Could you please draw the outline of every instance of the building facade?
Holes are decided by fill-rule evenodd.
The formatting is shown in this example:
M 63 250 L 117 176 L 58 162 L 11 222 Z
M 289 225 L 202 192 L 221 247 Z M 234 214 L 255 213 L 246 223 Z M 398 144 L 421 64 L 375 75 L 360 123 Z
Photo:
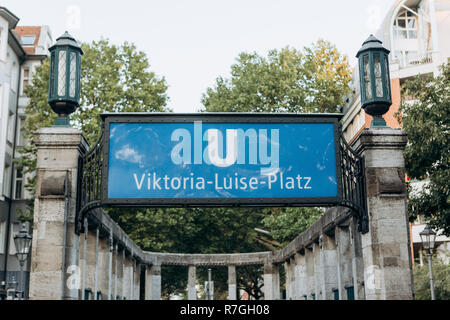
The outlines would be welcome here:
M 386 15 L 375 36 L 383 42 L 383 46 L 390 50 L 389 56 L 392 105 L 387 113 L 383 116 L 388 126 L 394 128 L 400 127 L 395 115 L 399 110 L 402 99 L 407 99 L 401 95 L 401 88 L 405 82 L 419 75 L 438 75 L 439 67 L 450 60 L 450 0 L 395 0 L 392 6 Z M 372 117 L 365 113 L 361 106 L 358 68 L 356 68 L 352 79 L 353 95 L 349 98 L 344 110 L 345 115 L 342 121 L 343 125 L 344 135 L 347 141 L 352 142 L 362 130 L 370 127 Z M 421 240 L 419 234 L 425 227 L 424 222 L 420 219 L 410 225 L 411 248 L 415 261 L 423 264 Z M 439 251 L 448 251 L 450 247 L 450 238 L 441 235 L 435 240 Z M 414 189 L 420 188 L 427 181 L 410 181 Z
M 20 266 L 15 254 L 14 235 L 18 233 L 21 227 L 20 217 L 28 212 L 27 199 L 31 198 L 24 187 L 27 178 L 20 167 L 14 163 L 14 159 L 20 157 L 20 148 L 26 144 L 22 132 L 26 117 L 25 110 L 29 100 L 25 94 L 25 87 L 31 83 L 33 74 L 36 68 L 47 56 L 48 49 L 52 42 L 51 34 L 48 26 L 18 27 L 19 18 L 6 8 L 0 6 L 0 298 L 5 298 L 7 291 L 11 292 L 25 288 L 25 293 L 28 285 L 28 272 L 26 272 L 23 281 L 20 276 Z M 30 223 L 26 223 L 29 233 L 32 232 Z M 29 270 L 28 264 L 24 270 Z

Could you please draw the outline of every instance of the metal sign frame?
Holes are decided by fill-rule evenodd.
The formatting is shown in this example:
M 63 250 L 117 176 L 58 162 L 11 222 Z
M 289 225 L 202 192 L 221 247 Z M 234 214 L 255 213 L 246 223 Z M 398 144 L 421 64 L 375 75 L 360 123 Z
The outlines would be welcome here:
M 333 204 L 337 204 L 341 201 L 342 185 L 337 182 L 337 197 L 331 197 L 271 198 L 265 197 L 243 198 L 132 198 L 108 198 L 108 190 L 109 145 L 110 123 L 192 123 L 197 120 L 206 123 L 278 123 L 330 123 L 334 126 L 336 173 L 336 180 L 341 181 L 341 173 L 339 145 L 339 115 L 333 114 L 320 114 L 314 115 L 304 114 L 259 114 L 225 113 L 188 114 L 148 113 L 137 115 L 130 115 L 125 113 L 104 115 L 105 144 L 103 150 L 103 156 L 101 202 L 106 206 L 125 207 L 131 206 L 160 207 L 230 207 L 243 206 L 249 207 L 308 206 L 317 206 Z
M 344 206 L 350 208 L 358 221 L 358 230 L 363 233 L 368 232 L 368 222 L 364 158 L 353 151 L 342 136 L 342 128 L 340 122 L 343 114 L 289 114 L 249 113 L 189 113 L 185 114 L 169 113 L 105 113 L 101 115 L 102 121 L 102 130 L 98 140 L 85 155 L 80 156 L 78 170 L 76 225 L 76 232 L 79 233 L 83 229 L 82 222 L 86 213 L 93 209 L 103 207 L 275 207 Z M 332 123 L 334 127 L 337 192 L 337 197 L 297 198 L 193 198 L 175 199 L 170 198 L 118 199 L 111 199 L 107 198 L 108 179 L 109 127 L 111 123 L 191 123 L 195 121 L 201 121 L 205 123 Z

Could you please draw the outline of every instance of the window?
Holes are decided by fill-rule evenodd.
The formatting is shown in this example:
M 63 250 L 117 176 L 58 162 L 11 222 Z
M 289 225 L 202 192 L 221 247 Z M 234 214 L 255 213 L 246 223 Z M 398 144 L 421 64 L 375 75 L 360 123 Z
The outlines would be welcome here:
M 21 94 L 24 95 L 24 92 L 26 88 L 30 83 L 30 71 L 29 67 L 25 67 L 24 69 L 23 67 L 23 77 L 22 86 L 22 90 Z
M 9 163 L 6 163 L 5 166 L 3 179 L 3 195 L 10 197 L 10 190 L 11 176 L 10 178 L 11 172 L 11 167 Z
M 13 90 L 15 93 L 17 89 L 17 80 L 18 72 L 17 63 L 15 62 L 13 62 L 11 72 L 11 84 L 10 82 L 11 90 Z
M 409 10 L 404 9 L 400 11 L 395 21 L 393 29 L 395 39 L 417 39 L 417 16 Z
M 6 229 L 6 221 L 2 221 L 1 223 L 0 221 L 0 254 L 4 254 L 5 249 L 5 245 Z
M 35 35 L 25 35 L 21 37 L 21 44 L 25 46 L 29 46 L 34 45 L 34 44 L 36 37 Z
M 9 112 L 8 121 L 8 122 L 7 141 L 11 144 L 13 143 L 14 133 L 14 112 L 13 114 L 10 110 Z
M 23 172 L 22 168 L 18 168 L 16 169 L 15 184 L 15 199 L 22 199 L 23 197 Z

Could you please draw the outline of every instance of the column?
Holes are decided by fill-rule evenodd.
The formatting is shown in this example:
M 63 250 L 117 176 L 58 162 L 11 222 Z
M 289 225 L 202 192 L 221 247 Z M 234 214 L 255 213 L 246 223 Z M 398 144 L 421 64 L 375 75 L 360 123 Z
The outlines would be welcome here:
M 349 226 L 343 226 L 335 228 L 335 238 L 337 250 L 337 266 L 338 278 L 339 300 L 348 300 L 347 291 L 347 287 L 353 286 L 352 255 L 352 248 L 350 234 L 350 230 Z M 355 288 L 352 289 L 355 291 Z
M 188 300 L 197 300 L 196 283 L 196 267 L 194 266 L 189 266 L 188 269 Z
M 291 300 L 295 300 L 297 299 L 296 295 L 297 293 L 296 288 L 295 271 L 296 265 L 295 260 L 295 256 L 289 259 L 290 263 L 289 262 L 290 272 L 290 298 Z
M 290 281 L 291 277 L 290 272 L 291 274 L 290 263 L 290 259 L 289 259 L 284 263 L 285 273 L 285 284 L 286 300 L 291 300 L 291 283 Z
M 302 253 L 297 252 L 295 255 L 295 278 L 296 296 L 296 300 L 304 300 L 304 296 L 308 294 L 307 291 L 308 283 L 306 267 L 306 263 L 305 250 L 303 250 Z
M 355 300 L 365 300 L 364 287 L 364 265 L 362 253 L 361 234 L 357 230 L 357 223 L 355 219 L 351 217 L 351 221 L 349 229 L 350 233 L 351 241 L 352 268 L 352 273 L 354 292 L 354 296 Z
M 314 242 L 312 245 L 313 264 L 314 268 L 314 293 L 315 300 L 321 300 L 322 294 L 323 272 L 320 259 L 321 258 L 319 242 Z
M 264 300 L 275 300 L 280 299 L 280 285 L 279 268 L 277 265 L 270 263 L 266 263 L 264 266 Z
M 228 300 L 237 300 L 237 293 L 236 274 L 236 266 L 232 265 L 228 266 Z
M 147 268 L 146 271 L 146 300 L 161 300 L 161 266 L 159 265 L 151 265 L 153 266 Z
M 355 141 L 353 147 L 355 151 L 365 157 L 366 190 L 369 220 L 369 232 L 361 235 L 362 250 L 364 265 L 364 273 L 365 295 L 366 299 L 377 299 L 375 300 L 413 299 L 412 266 L 406 200 L 404 159 L 403 152 L 407 142 L 407 135 L 399 129 L 384 128 L 364 130 Z
M 321 259 L 320 259 L 322 270 L 323 277 L 322 286 L 322 300 L 334 300 L 334 295 L 333 290 L 339 289 L 338 288 L 337 259 L 337 255 L 335 242 L 334 237 L 330 236 L 326 234 L 321 234 Z
M 136 261 L 135 262 L 134 283 L 134 300 L 140 300 L 140 282 L 141 268 L 142 264 Z
M 312 300 L 312 294 L 316 293 L 315 292 L 315 275 L 314 262 L 313 247 L 309 247 L 305 249 L 306 272 L 307 282 L 306 295 L 308 300 Z
M 113 250 L 114 246 L 113 241 L 113 237 L 112 232 L 110 232 L 109 237 L 109 252 L 108 271 L 108 300 L 114 300 L 113 297 Z
M 79 299 L 79 289 L 75 286 L 70 288 L 65 284 L 74 271 L 79 271 L 79 236 L 74 233 L 75 225 L 75 207 L 78 158 L 80 154 L 85 152 L 87 148 L 87 143 L 78 129 L 70 128 L 45 128 L 39 130 L 35 135 L 34 142 L 37 148 L 36 192 L 35 197 L 32 247 L 29 298 L 33 300 L 42 300 Z M 68 268 L 73 271 L 67 273 Z

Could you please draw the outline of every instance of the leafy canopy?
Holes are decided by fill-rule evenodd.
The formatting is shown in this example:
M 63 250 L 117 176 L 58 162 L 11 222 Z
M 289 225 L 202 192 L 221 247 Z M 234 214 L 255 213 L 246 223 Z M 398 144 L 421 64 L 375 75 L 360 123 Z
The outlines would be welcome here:
M 279 50 L 271 50 L 266 58 L 254 53 L 240 53 L 236 63 L 231 66 L 231 79 L 217 77 L 214 88 L 208 88 L 201 98 L 206 112 L 290 112 L 297 113 L 338 112 L 338 106 L 343 104 L 344 96 L 350 92 L 349 83 L 351 76 L 351 69 L 347 61 L 347 57 L 340 54 L 334 45 L 324 40 L 319 40 L 310 47 L 306 47 L 301 51 L 289 47 Z
M 168 99 L 166 94 L 167 86 L 164 78 L 160 78 L 153 72 L 149 70 L 150 65 L 145 53 L 137 50 L 134 44 L 126 43 L 119 45 L 110 44 L 108 40 L 102 40 L 82 44 L 83 51 L 81 73 L 81 87 L 80 106 L 70 117 L 72 126 L 80 129 L 91 145 L 95 142 L 99 135 L 101 128 L 101 120 L 99 115 L 104 112 L 159 112 L 170 111 L 166 106 Z M 33 140 L 34 132 L 41 128 L 52 126 L 57 115 L 53 112 L 47 102 L 48 96 L 49 60 L 45 59 L 43 64 L 37 67 L 31 84 L 25 89 L 25 93 L 30 99 L 26 112 L 27 116 L 24 131 L 24 137 L 29 141 Z M 34 173 L 36 166 L 35 159 L 36 147 L 31 143 L 21 149 L 21 158 L 16 160 L 26 173 Z M 35 182 L 33 178 L 27 185 L 27 189 L 33 192 Z
M 450 236 L 450 97 L 450 62 L 441 67 L 441 73 L 436 78 L 418 77 L 411 81 L 406 82 L 403 88 L 405 98 L 402 102 L 398 118 L 401 122 L 404 130 L 408 135 L 408 144 L 405 150 L 405 165 L 408 176 L 414 179 L 428 179 L 428 183 L 419 191 L 409 192 L 409 210 L 411 219 L 415 220 L 418 215 L 424 215 L 435 230 L 442 229 L 445 235 Z

